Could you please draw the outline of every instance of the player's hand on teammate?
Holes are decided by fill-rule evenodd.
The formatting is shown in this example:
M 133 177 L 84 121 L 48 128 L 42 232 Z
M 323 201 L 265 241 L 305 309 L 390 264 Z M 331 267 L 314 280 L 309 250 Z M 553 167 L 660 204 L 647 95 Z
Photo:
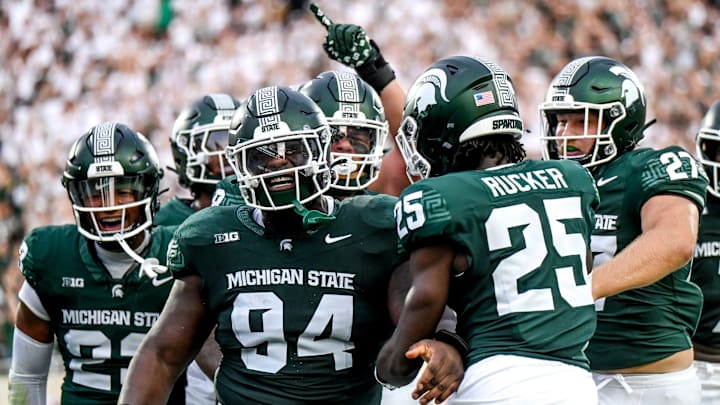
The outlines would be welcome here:
M 425 405 L 434 400 L 438 404 L 444 401 L 457 390 L 464 376 L 464 366 L 462 358 L 454 347 L 446 343 L 437 340 L 425 339 L 413 344 L 404 356 L 410 359 L 421 358 L 427 363 L 412 395 L 414 399 L 418 399 L 421 404 Z

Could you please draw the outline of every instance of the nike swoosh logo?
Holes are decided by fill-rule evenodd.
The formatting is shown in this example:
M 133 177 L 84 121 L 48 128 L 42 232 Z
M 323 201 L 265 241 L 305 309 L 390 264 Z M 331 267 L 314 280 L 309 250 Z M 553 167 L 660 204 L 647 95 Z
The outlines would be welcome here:
M 352 234 L 348 234 L 340 236 L 334 237 L 333 238 L 330 234 L 326 234 L 325 239 L 325 243 L 328 244 L 332 244 L 349 238 L 352 237 Z
M 158 287 L 168 282 L 173 280 L 173 277 L 171 276 L 169 277 L 164 278 L 160 280 L 159 280 L 156 278 L 152 278 L 152 284 L 154 287 Z
M 607 178 L 602 178 L 597 180 L 597 186 L 600 187 L 605 185 L 613 181 L 618 178 L 618 176 L 615 176 Z

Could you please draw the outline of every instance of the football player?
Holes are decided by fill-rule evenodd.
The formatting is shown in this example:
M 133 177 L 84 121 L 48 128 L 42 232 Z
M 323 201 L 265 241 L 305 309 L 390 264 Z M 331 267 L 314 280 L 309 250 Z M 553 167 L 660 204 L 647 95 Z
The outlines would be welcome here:
M 175 166 L 172 170 L 177 173 L 179 183 L 182 187 L 189 188 L 192 195 L 192 199 L 183 199 L 176 196 L 163 205 L 156 216 L 155 222 L 159 224 L 178 224 L 194 212 L 211 205 L 217 185 L 220 181 L 233 174 L 225 153 L 228 140 L 228 126 L 235 111 L 241 103 L 231 95 L 222 93 L 212 93 L 199 98 L 181 112 L 175 121 L 170 139 L 172 153 Z
M 200 97 L 182 111 L 175 120 L 170 139 L 172 153 L 175 166 L 173 171 L 177 173 L 180 185 L 190 189 L 192 198 L 188 199 L 180 198 L 176 196 L 161 206 L 155 218 L 155 223 L 161 225 L 178 225 L 195 212 L 208 206 L 217 199 L 215 194 L 217 183 L 234 175 L 224 152 L 227 146 L 229 123 L 240 102 L 231 95 L 222 93 L 212 93 Z M 188 367 L 187 374 L 186 399 L 189 404 L 215 404 L 214 384 L 207 374 L 212 375 L 217 357 L 214 339 L 210 337 L 205 348 L 198 357 L 199 362 L 194 360 Z M 207 373 L 202 371 L 201 366 L 206 369 Z
M 696 156 L 702 164 L 709 179 L 706 207 L 701 217 L 700 227 L 690 279 L 701 287 L 704 299 L 700 320 L 693 339 L 695 365 L 702 389 L 702 404 L 720 403 L 720 271 L 720 251 L 716 248 L 720 242 L 720 101 L 716 101 L 709 108 L 702 122 L 701 127 L 696 137 Z
M 167 254 L 177 281 L 170 302 L 130 368 L 120 403 L 157 403 L 165 399 L 170 384 L 206 338 L 213 324 L 218 323 L 216 335 L 224 356 L 216 377 L 216 392 L 221 403 L 378 404 L 381 390 L 373 377 L 373 362 L 379 348 L 391 331 L 392 323 L 406 291 L 403 282 L 405 257 L 397 253 L 392 212 L 396 199 L 388 196 L 360 196 L 340 202 L 324 195 L 332 183 L 327 159 L 330 135 L 324 113 L 309 97 L 285 87 L 269 87 L 256 90 L 231 123 L 229 151 L 246 205 L 209 207 L 190 217 L 179 227 Z M 428 339 L 426 357 L 441 377 L 454 381 L 461 377 L 461 359 L 450 345 Z
M 329 193 L 338 198 L 349 196 L 364 192 L 370 185 L 378 179 L 383 158 L 383 150 L 388 131 L 388 125 L 381 100 L 373 88 L 353 73 L 340 71 L 328 71 L 322 73 L 301 87 L 300 91 L 313 100 L 320 108 L 326 116 L 331 134 L 330 157 L 330 165 L 333 175 Z
M 693 358 L 692 337 L 700 315 L 702 296 L 698 287 L 689 281 L 691 264 L 698 230 L 699 214 L 703 210 L 708 179 L 703 169 L 690 153 L 676 145 L 659 150 L 636 148 L 646 130 L 646 97 L 642 85 L 633 71 L 618 61 L 608 57 L 592 56 L 572 60 L 552 80 L 544 102 L 539 107 L 544 122 L 543 151 L 545 159 L 562 159 L 575 161 L 590 169 L 600 194 L 600 205 L 596 213 L 592 241 L 593 260 L 592 285 L 598 317 L 597 330 L 586 351 L 598 389 L 600 404 L 697 404 L 700 400 L 700 385 L 692 364 Z
M 159 316 L 171 289 L 173 278 L 165 266 L 166 250 L 175 227 L 152 227 L 162 171 L 155 150 L 143 135 L 120 123 L 106 122 L 93 127 L 74 142 L 67 159 L 62 179 L 75 213 L 76 225 L 47 226 L 34 229 L 24 240 L 20 249 L 20 270 L 26 278 L 20 292 L 13 346 L 12 368 L 9 377 L 10 404 L 45 404 L 48 369 L 55 339 L 62 356 L 66 374 L 62 387 L 62 403 L 105 404 L 116 402 L 130 360 L 144 336 Z M 184 393 L 179 388 L 170 399 L 170 403 L 184 403 Z
M 373 194 L 381 190 L 368 190 L 379 177 L 384 156 L 383 147 L 387 138 L 388 127 L 381 100 L 373 88 L 353 73 L 340 71 L 328 71 L 322 73 L 301 87 L 300 91 L 316 102 L 326 116 L 331 131 L 330 164 L 332 171 L 331 187 L 326 193 L 340 200 L 356 195 Z M 414 404 L 412 394 L 417 384 L 408 384 L 403 390 L 384 390 L 382 403 L 396 405 L 403 403 Z M 453 334 L 456 315 L 448 308 L 438 329 Z M 391 194 L 392 190 L 384 190 Z
M 362 27 L 352 24 L 334 24 L 315 3 L 310 3 L 310 10 L 327 31 L 324 41 L 323 47 L 328 57 L 354 70 L 361 79 L 372 87 L 380 97 L 387 117 L 389 133 L 395 134 L 399 127 L 406 92 L 396 79 L 395 73 L 380 51 L 377 43 L 369 38 Z M 405 171 L 405 164 L 396 146 L 390 141 L 389 148 L 382 161 L 382 167 L 377 178 L 367 187 L 370 191 L 397 196 L 409 183 L 406 177 L 401 174 Z
M 493 61 L 465 56 L 451 56 L 432 63 L 414 82 L 406 99 L 403 122 L 396 140 L 411 177 L 423 179 L 405 189 L 395 207 L 398 236 L 402 247 L 409 252 L 413 286 L 393 336 L 383 347 L 377 361 L 377 379 L 393 385 L 407 384 L 415 366 L 405 356 L 408 345 L 433 333 L 446 303 L 458 313 L 457 332 L 470 346 L 465 358 L 466 374 L 451 403 L 469 404 L 524 403 L 595 404 L 596 392 L 583 350 L 595 330 L 595 316 L 588 274 L 589 241 L 598 194 L 588 172 L 575 162 L 524 161 L 526 153 L 520 142 L 523 126 L 510 76 Z M 445 387 L 452 382 L 436 379 L 430 382 Z

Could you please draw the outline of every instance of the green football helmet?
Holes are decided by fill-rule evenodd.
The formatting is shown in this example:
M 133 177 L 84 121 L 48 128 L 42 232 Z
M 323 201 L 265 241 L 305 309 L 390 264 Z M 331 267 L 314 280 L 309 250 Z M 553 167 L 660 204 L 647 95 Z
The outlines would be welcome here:
M 154 214 L 158 207 L 157 197 L 160 180 L 163 174 L 155 149 L 143 135 L 120 123 L 114 122 L 106 122 L 95 126 L 76 140 L 70 151 L 63 174 L 62 182 L 67 191 L 71 201 L 79 231 L 85 237 L 96 241 L 115 242 L 118 234 L 123 240 L 133 237 L 151 226 Z M 132 209 L 139 206 L 139 210 Z M 138 216 L 133 213 L 139 211 Z
M 272 86 L 259 89 L 238 109 L 230 124 L 229 145 L 227 151 L 231 164 L 236 174 L 241 193 L 249 206 L 266 210 L 282 210 L 294 207 L 294 201 L 303 204 L 316 198 L 329 189 L 331 177 L 327 159 L 330 136 L 329 128 L 325 116 L 317 105 L 308 97 L 287 87 Z
M 587 168 L 608 162 L 623 153 L 632 150 L 644 137 L 646 110 L 646 100 L 643 87 L 634 72 L 620 62 L 607 57 L 593 56 L 576 59 L 566 65 L 553 79 L 543 102 L 539 108 L 545 132 L 541 136 L 543 159 L 574 159 Z M 571 112 L 585 113 L 585 130 L 583 134 L 557 135 L 558 122 L 557 114 Z M 595 139 L 593 150 L 587 154 L 570 156 L 566 142 L 558 142 L 558 136 L 567 139 L 576 139 L 591 138 Z M 591 128 L 587 125 L 589 114 L 595 114 L 598 118 L 597 128 Z
M 507 134 L 519 139 L 522 135 L 523 124 L 518 112 L 517 100 L 511 78 L 501 67 L 489 60 L 465 56 L 453 56 L 438 60 L 427 68 L 414 82 L 406 98 L 403 117 L 396 141 L 407 167 L 407 174 L 410 180 L 439 176 L 449 172 L 451 162 L 461 143 L 484 136 Z
M 720 101 L 716 101 L 711 105 L 703 119 L 698 133 L 696 137 L 696 154 L 703 166 L 710 180 L 707 190 L 713 196 L 720 198 L 720 156 L 717 155 L 720 151 Z
M 179 114 L 173 126 L 170 142 L 176 171 L 179 177 L 179 183 L 184 187 L 190 187 L 196 184 L 204 184 L 213 185 L 226 176 L 232 174 L 232 170 L 227 162 L 225 151 L 228 140 L 228 129 L 231 118 L 241 103 L 230 95 L 219 93 L 206 95 L 196 100 Z
M 330 158 L 333 175 L 331 189 L 346 190 L 361 190 L 377 180 L 383 156 L 383 148 L 387 137 L 388 127 L 382 103 L 378 94 L 372 87 L 353 73 L 340 71 L 328 71 L 322 73 L 302 87 L 300 91 L 309 97 L 321 108 L 327 119 L 331 133 Z

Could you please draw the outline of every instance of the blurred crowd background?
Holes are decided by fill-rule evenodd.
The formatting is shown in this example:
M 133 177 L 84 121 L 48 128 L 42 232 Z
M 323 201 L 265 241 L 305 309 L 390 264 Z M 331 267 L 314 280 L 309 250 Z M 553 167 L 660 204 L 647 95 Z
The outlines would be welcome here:
M 123 122 L 146 134 L 158 150 L 163 167 L 172 164 L 169 142 L 172 124 L 181 109 L 203 94 L 223 91 L 242 99 L 259 86 L 301 84 L 325 70 L 342 68 L 327 58 L 321 46 L 326 31 L 307 10 L 307 0 L 4 0 L 0 2 L 0 253 L 0 281 L 0 358 L 8 358 L 16 294 L 23 279 L 17 270 L 17 246 L 26 232 L 39 225 L 73 223 L 72 209 L 59 180 L 71 142 L 92 126 L 107 119 Z M 632 67 L 646 87 L 650 118 L 658 120 L 647 132 L 646 145 L 657 147 L 677 143 L 694 152 L 694 137 L 707 107 L 717 98 L 720 79 L 720 1 L 668 0 L 447 0 L 318 0 L 319 5 L 334 22 L 360 24 L 378 44 L 405 88 L 433 60 L 456 53 L 490 57 L 512 75 L 529 133 L 523 138 L 532 158 L 539 157 L 539 104 L 553 75 L 574 57 L 599 54 L 613 57 Z M 162 201 L 179 192 L 174 173 L 166 169 Z

